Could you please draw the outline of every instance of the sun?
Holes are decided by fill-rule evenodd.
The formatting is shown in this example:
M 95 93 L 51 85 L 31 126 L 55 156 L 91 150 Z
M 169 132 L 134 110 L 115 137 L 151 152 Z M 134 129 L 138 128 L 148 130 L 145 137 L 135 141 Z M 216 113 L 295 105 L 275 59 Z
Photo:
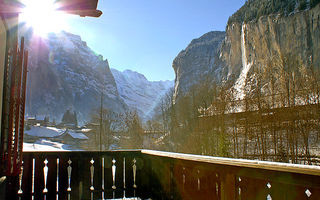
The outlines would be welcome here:
M 58 9 L 57 4 L 55 4 L 56 0 L 24 0 L 23 3 L 25 7 L 19 17 L 20 23 L 25 23 L 29 27 L 33 27 L 34 33 L 40 36 L 45 36 L 49 33 L 52 32 L 56 33 L 61 31 L 63 28 L 64 30 L 66 25 L 65 20 L 65 16 L 66 14 L 62 12 L 56 10 Z

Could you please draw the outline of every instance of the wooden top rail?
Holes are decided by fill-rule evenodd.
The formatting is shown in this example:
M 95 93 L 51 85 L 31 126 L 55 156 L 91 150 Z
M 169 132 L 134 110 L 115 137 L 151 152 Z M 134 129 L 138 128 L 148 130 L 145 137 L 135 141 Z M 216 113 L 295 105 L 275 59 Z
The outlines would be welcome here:
M 282 172 L 296 173 L 303 174 L 320 176 L 320 166 L 316 166 L 296 164 L 273 162 L 262 161 L 254 160 L 238 159 L 218 157 L 206 156 L 188 154 L 167 152 L 161 151 L 150 150 L 146 150 L 142 149 L 143 150 L 125 150 L 103 151 L 104 152 L 96 151 L 58 151 L 44 152 L 47 154 L 51 154 L 72 153 L 74 152 L 79 153 L 83 153 L 88 154 L 92 153 L 97 154 L 95 153 L 114 152 L 134 152 L 138 153 L 140 152 L 143 154 L 164 157 L 183 160 L 189 161 L 202 162 L 220 165 L 226 165 L 236 167 L 243 167 L 259 169 L 270 170 Z M 27 151 L 24 153 L 41 153 L 41 151 Z
M 237 167 L 243 167 L 259 169 L 270 170 L 284 172 L 312 175 L 320 176 L 320 166 L 315 166 L 295 164 L 285 163 L 270 162 L 253 160 L 237 159 L 217 157 L 205 156 L 187 154 L 177 153 L 166 152 L 150 150 L 141 150 L 141 153 L 150 155 L 170 158 L 177 159 L 208 163 L 222 165 L 227 165 Z

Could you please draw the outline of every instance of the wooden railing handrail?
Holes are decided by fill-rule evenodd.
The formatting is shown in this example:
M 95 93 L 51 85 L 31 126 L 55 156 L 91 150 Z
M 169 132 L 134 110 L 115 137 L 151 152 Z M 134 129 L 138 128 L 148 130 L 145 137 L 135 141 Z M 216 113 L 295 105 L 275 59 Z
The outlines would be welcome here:
M 260 169 L 277 171 L 284 172 L 303 174 L 320 176 L 320 166 L 316 166 L 296 164 L 272 162 L 253 160 L 239 159 L 216 157 L 196 155 L 179 153 L 165 152 L 161 151 L 149 150 L 141 150 L 141 153 L 150 155 L 170 158 L 177 159 L 208 163 L 213 164 L 221 165 L 225 165 L 237 167 L 242 167 Z
M 232 158 L 216 157 L 199 155 L 179 153 L 152 150 L 140 149 L 142 150 L 136 149 L 129 149 L 127 150 L 100 151 L 51 151 L 45 152 L 51 154 L 60 153 L 84 152 L 88 153 L 89 152 L 93 153 L 114 152 L 140 152 L 143 154 L 170 158 L 183 160 L 187 160 L 191 161 L 208 163 L 212 164 L 233 166 L 234 167 L 242 167 L 260 169 L 277 171 L 282 172 L 296 173 L 303 174 L 320 176 L 320 166 L 308 165 L 296 164 L 275 162 L 261 161 L 257 160 L 237 159 Z M 25 153 L 45 153 L 40 151 L 25 151 Z

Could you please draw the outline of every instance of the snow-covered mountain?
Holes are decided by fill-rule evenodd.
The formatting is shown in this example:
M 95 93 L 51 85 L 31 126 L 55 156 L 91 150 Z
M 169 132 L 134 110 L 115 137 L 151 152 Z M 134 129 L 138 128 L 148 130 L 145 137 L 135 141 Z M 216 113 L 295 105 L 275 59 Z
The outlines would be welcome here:
M 145 120 L 152 117 L 154 108 L 158 104 L 160 99 L 169 89 L 173 87 L 174 83 L 173 81 L 148 81 L 144 75 L 130 70 L 126 70 L 122 72 L 115 69 L 111 69 L 116 82 L 117 88 L 119 92 L 120 96 L 123 100 L 129 107 L 129 108 L 137 110 L 142 119 Z
M 81 124 L 90 119 L 90 113 L 99 107 L 102 93 L 104 97 L 104 106 L 114 111 L 120 112 L 128 108 L 119 95 L 115 81 L 109 67 L 108 61 L 101 56 L 94 53 L 79 36 L 64 32 L 56 34 L 50 34 L 47 39 L 32 37 L 27 38 L 27 47 L 29 50 L 29 58 L 27 88 L 26 114 L 31 115 L 47 115 L 59 122 L 64 112 L 68 109 L 76 111 L 79 123 Z

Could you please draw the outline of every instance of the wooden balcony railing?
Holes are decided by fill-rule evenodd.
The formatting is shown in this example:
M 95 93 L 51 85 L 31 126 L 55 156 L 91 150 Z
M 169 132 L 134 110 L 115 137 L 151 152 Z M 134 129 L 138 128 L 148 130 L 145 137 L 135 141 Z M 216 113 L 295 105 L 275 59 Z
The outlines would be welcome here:
M 246 200 L 255 199 L 286 199 L 295 200 L 320 198 L 320 167 L 255 161 L 220 158 L 144 150 L 131 151 L 83 152 L 23 152 L 23 166 L 17 186 L 14 198 L 27 199 L 109 199 L 129 197 L 135 197 L 143 199 L 228 199 Z

